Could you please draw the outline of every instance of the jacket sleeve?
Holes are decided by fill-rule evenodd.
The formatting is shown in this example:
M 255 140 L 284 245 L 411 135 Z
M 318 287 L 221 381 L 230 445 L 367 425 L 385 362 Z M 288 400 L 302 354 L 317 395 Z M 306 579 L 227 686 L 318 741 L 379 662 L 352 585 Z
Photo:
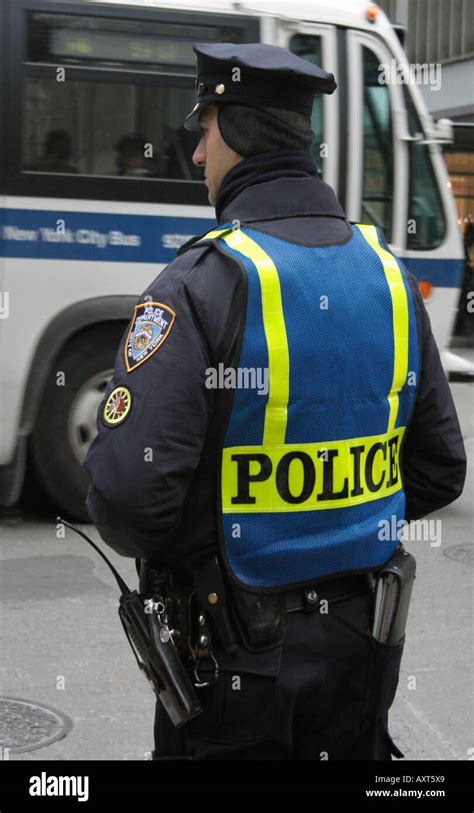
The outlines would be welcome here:
M 466 472 L 466 455 L 461 431 L 455 407 L 447 379 L 442 366 L 438 349 L 432 332 L 429 318 L 415 278 L 408 274 L 415 301 L 419 333 L 421 362 L 420 379 L 413 414 L 406 433 L 402 456 L 402 471 L 406 501 L 406 517 L 408 521 L 420 518 L 453 502 L 462 493 Z
M 198 464 L 213 406 L 214 394 L 206 385 L 206 371 L 210 363 L 209 348 L 186 283 L 189 259 L 187 255 L 173 261 L 144 293 L 138 302 L 151 301 L 164 304 L 175 312 L 176 316 L 165 341 L 139 365 L 129 372 L 125 366 L 124 351 L 129 329 L 124 332 L 117 354 L 113 376 L 98 411 L 99 431 L 90 448 L 84 464 L 91 481 L 86 504 L 90 516 L 104 541 L 121 555 L 139 558 L 162 557 L 166 564 L 166 551 L 180 523 L 183 503 Z M 112 427 L 103 422 L 103 410 L 108 396 L 116 386 L 125 386 L 130 391 L 131 407 L 125 419 Z

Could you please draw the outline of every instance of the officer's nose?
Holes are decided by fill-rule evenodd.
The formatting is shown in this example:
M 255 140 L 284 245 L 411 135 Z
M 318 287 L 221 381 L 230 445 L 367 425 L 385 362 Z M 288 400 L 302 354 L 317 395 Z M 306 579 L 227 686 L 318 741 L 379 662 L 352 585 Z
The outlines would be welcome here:
M 192 160 L 195 166 L 201 167 L 205 167 L 206 158 L 206 154 L 204 144 L 204 138 L 201 138 L 192 157 Z

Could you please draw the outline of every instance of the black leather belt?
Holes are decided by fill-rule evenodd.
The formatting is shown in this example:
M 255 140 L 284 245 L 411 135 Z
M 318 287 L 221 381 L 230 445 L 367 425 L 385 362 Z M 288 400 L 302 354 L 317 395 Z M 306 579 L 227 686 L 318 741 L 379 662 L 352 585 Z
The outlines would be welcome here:
M 329 602 L 333 602 L 365 593 L 370 591 L 369 578 L 364 574 L 359 575 L 345 576 L 332 579 L 310 586 L 293 588 L 285 592 L 286 612 L 292 612 L 300 610 L 311 612 L 317 608 L 321 600 L 326 600 Z

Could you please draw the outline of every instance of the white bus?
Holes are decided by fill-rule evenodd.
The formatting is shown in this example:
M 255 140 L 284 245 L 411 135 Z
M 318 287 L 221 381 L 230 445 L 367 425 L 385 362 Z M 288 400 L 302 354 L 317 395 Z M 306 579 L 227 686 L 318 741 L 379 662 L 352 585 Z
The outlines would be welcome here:
M 181 125 L 195 98 L 193 41 L 260 41 L 282 46 L 334 73 L 339 84 L 335 95 L 316 98 L 313 114 L 316 158 L 324 180 L 334 188 L 349 220 L 381 225 L 391 246 L 420 281 L 440 349 L 448 348 L 459 298 L 464 259 L 454 203 L 439 143 L 442 128 L 431 121 L 416 83 L 380 82 L 380 65 L 405 65 L 406 57 L 397 36 L 383 12 L 362 0 L 241 2 L 227 0 L 115 2 L 36 0 L 8 0 L 0 5 L 0 237 L 0 383 L 2 396 L 0 446 L 0 505 L 12 506 L 19 497 L 28 462 L 44 489 L 67 516 L 87 520 L 84 504 L 88 478 L 81 464 L 96 430 L 96 412 L 112 370 L 117 346 L 139 295 L 189 237 L 202 233 L 215 223 L 200 171 L 190 161 L 197 138 Z

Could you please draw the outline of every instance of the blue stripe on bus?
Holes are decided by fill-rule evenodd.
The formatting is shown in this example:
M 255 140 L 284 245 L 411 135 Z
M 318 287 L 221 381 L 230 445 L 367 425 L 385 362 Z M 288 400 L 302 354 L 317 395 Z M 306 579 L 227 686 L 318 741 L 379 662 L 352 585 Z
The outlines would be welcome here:
M 53 259 L 135 263 L 169 263 L 176 255 L 176 250 L 190 238 L 203 233 L 215 225 L 215 220 L 200 218 L 91 213 L 83 212 L 7 209 L 0 213 L 3 243 L 0 255 L 13 258 Z
M 407 268 L 417 279 L 430 282 L 436 287 L 442 287 L 457 288 L 461 287 L 465 270 L 465 259 L 441 259 L 419 258 L 404 258 L 403 262 Z
M 75 212 L 17 209 L 2 209 L 0 213 L 1 236 L 0 256 L 15 258 L 52 259 L 134 263 L 166 264 L 175 258 L 177 249 L 191 237 L 202 234 L 216 225 L 214 219 L 168 216 Z M 426 280 L 438 287 L 461 287 L 465 264 L 463 259 L 404 258 L 404 262 L 409 271 L 419 280 Z

